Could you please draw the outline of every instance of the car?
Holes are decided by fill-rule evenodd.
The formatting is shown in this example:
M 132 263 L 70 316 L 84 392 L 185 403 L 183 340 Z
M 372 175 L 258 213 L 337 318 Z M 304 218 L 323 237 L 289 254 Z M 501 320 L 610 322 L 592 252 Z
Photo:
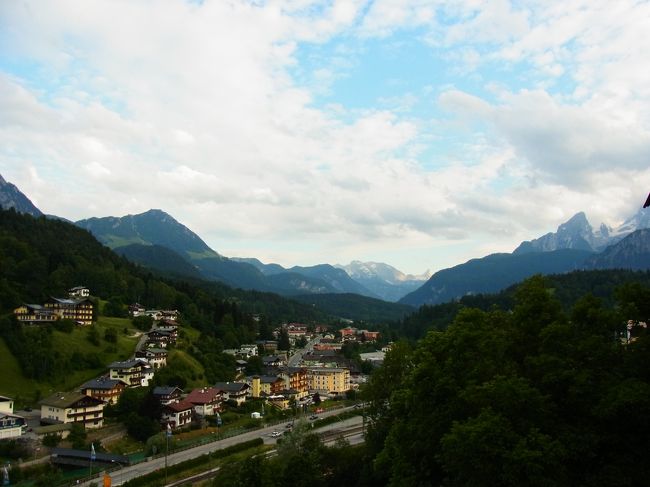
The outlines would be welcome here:
M 287 423 L 285 426 L 285 428 L 289 429 L 293 428 L 293 423 Z
M 282 436 L 281 435 L 282 433 L 278 431 L 273 431 L 270 435 L 270 436 L 275 438 L 276 437 Z
M 318 416 L 314 415 L 312 415 L 308 418 L 311 420 L 317 420 L 318 418 Z

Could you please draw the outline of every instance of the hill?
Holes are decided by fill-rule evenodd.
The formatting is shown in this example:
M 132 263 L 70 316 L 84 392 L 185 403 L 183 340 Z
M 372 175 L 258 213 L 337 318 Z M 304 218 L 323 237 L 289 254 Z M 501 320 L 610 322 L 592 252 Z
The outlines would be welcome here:
M 400 303 L 415 306 L 426 304 L 436 304 L 458 299 L 466 295 L 496 292 L 535 274 L 550 274 L 566 272 L 582 268 L 587 257 L 591 256 L 592 252 L 582 250 L 562 249 L 550 252 L 536 252 L 516 254 L 494 254 L 478 259 L 473 259 L 463 264 L 436 272 L 423 286 L 401 299 Z
M 389 321 L 397 321 L 414 310 L 411 306 L 395 303 L 391 303 L 381 300 L 353 294 L 319 294 L 317 295 L 306 295 L 296 296 L 295 299 L 303 303 L 311 305 L 330 315 L 353 321 L 362 321 L 368 323 L 385 323 Z

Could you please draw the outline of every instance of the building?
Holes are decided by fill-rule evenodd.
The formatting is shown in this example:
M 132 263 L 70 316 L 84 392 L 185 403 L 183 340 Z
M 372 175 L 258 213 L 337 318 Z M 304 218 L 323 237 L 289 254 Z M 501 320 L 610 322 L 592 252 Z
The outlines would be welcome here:
M 237 406 L 245 403 L 246 399 L 250 392 L 250 385 L 243 382 L 217 382 L 214 387 L 222 391 L 224 400 L 235 402 Z
M 128 386 L 126 382 L 121 379 L 112 379 L 107 376 L 103 376 L 91 380 L 83 384 L 80 389 L 82 394 L 104 401 L 108 404 L 116 404 L 121 394 Z
M 270 396 L 279 395 L 284 389 L 285 382 L 282 378 L 275 376 L 254 376 L 250 378 L 251 388 L 251 393 L 252 397 L 257 398 L 264 396 Z
M 26 426 L 26 420 L 21 416 L 15 415 L 13 414 L 14 408 L 14 404 L 13 399 L 4 396 L 0 396 L 0 440 L 5 439 L 19 437 L 25 432 Z
M 154 369 L 154 370 L 167 365 L 167 358 L 168 354 L 167 350 L 160 348 L 148 348 L 136 351 L 135 358 L 140 358 L 147 361 Z
M 158 386 L 153 389 L 152 395 L 163 405 L 180 402 L 183 391 L 179 388 L 174 386 Z
M 180 428 L 190 425 L 192 421 L 194 406 L 190 403 L 186 401 L 182 401 L 178 402 L 170 403 L 163 407 L 161 418 L 161 423 L 166 426 L 167 425 L 174 429 Z
M 296 392 L 296 398 L 300 399 L 301 398 L 308 395 L 309 387 L 309 382 L 307 370 L 308 369 L 296 367 L 289 367 L 282 369 L 278 375 L 284 382 L 284 390 L 291 390 Z
M 59 315 L 59 319 L 69 319 L 83 325 L 92 325 L 94 304 L 88 298 L 72 299 L 65 299 L 52 297 L 47 301 L 45 302 L 44 307 Z
M 59 319 L 59 315 L 52 310 L 38 304 L 24 304 L 14 310 L 14 314 L 19 322 L 33 324 L 44 324 L 53 322 Z
M 170 344 L 175 344 L 176 342 L 175 334 L 171 332 L 158 329 L 154 329 L 147 333 L 147 346 L 154 348 L 166 348 Z
M 99 399 L 78 392 L 64 393 L 59 392 L 40 401 L 41 409 L 41 424 L 59 424 L 63 423 L 82 424 L 86 429 L 99 428 L 103 426 L 103 411 L 106 403 Z
M 136 302 L 136 303 L 129 304 L 128 309 L 130 316 L 135 317 L 140 316 L 145 314 L 146 310 L 146 308 L 139 303 Z
M 109 377 L 112 379 L 119 379 L 125 382 L 130 387 L 147 387 L 154 374 L 153 368 L 144 360 L 139 358 L 130 360 L 113 362 L 109 366 Z
M 0 396 L 0 413 L 13 414 L 14 408 L 14 403 L 13 399 L 4 396 Z
M 68 296 L 71 298 L 88 298 L 90 295 L 90 290 L 87 288 L 83 286 L 77 286 L 68 290 Z
M 194 411 L 200 416 L 211 416 L 216 414 L 221 411 L 221 405 L 223 401 L 223 394 L 221 390 L 217 388 L 203 388 L 192 390 L 184 400 L 194 405 Z
M 330 394 L 339 394 L 344 393 L 350 389 L 350 371 L 345 368 L 310 368 L 308 371 L 310 390 Z

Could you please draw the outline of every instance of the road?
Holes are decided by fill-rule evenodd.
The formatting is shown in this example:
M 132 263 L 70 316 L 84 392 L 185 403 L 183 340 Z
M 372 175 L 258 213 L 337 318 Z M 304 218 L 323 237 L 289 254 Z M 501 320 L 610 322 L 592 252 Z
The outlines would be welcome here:
M 269 435 L 274 431 L 283 431 L 285 427 L 283 423 L 266 427 L 221 440 L 168 455 L 167 462 L 169 466 L 240 443 L 263 437 L 265 444 L 273 444 L 277 440 Z M 121 485 L 127 481 L 137 477 L 165 468 L 165 457 L 161 456 L 135 465 L 124 467 L 115 471 L 112 475 L 112 486 Z M 313 430 L 317 432 L 333 432 L 341 428 L 357 426 L 361 424 L 362 418 L 358 416 L 339 423 L 335 423 Z M 342 408 L 336 410 L 326 411 L 317 416 L 326 417 L 339 414 L 352 408 Z M 98 483 L 98 477 L 80 484 L 82 486 L 89 487 L 92 482 Z
M 315 344 L 319 342 L 321 338 L 320 336 L 317 336 L 308 342 L 304 348 L 296 351 L 289 359 L 287 363 L 288 367 L 294 367 L 298 366 L 301 361 L 304 354 L 312 350 Z

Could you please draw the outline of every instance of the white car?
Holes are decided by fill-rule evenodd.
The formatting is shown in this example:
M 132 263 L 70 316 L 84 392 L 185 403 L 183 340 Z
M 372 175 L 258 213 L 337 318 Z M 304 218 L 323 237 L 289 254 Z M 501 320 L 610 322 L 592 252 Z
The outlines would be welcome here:
M 278 431 L 274 431 L 269 435 L 272 437 L 277 437 L 281 436 L 282 433 Z

